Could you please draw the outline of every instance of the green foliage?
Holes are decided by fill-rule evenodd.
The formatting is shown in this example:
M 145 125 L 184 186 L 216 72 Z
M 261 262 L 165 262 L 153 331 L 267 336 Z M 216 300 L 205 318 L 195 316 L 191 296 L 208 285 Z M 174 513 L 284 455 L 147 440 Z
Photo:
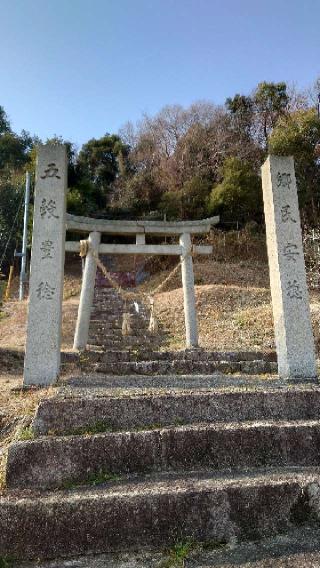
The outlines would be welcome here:
M 87 205 L 83 197 L 78 189 L 73 188 L 68 191 L 67 197 L 67 212 L 72 214 L 79 215 L 83 216 L 88 215 Z
M 183 219 L 200 219 L 206 215 L 207 209 L 207 201 L 211 190 L 212 184 L 207 179 L 203 179 L 198 176 L 194 176 L 191 180 L 186 181 L 183 185 L 182 190 L 182 195 Z
M 111 432 L 113 431 L 111 425 L 104 421 L 97 421 L 97 422 L 82 427 L 76 428 L 66 433 L 66 435 L 84 435 L 88 434 L 92 435 L 100 433 Z
M 28 157 L 25 151 L 25 140 L 15 134 L 8 132 L 4 132 L 0 137 L 0 172 L 6 169 L 10 169 L 17 170 L 25 166 L 28 161 Z
M 6 556 L 5 557 L 1 556 L 0 559 L 0 568 L 13 568 L 15 561 L 13 558 Z
M 21 441 L 26 441 L 33 440 L 35 436 L 34 433 L 33 429 L 30 425 L 29 427 L 26 427 L 21 430 L 18 435 L 18 439 Z
M 183 568 L 185 565 L 185 561 L 192 550 L 195 546 L 195 543 L 191 540 L 188 540 L 177 543 L 169 553 L 168 559 L 162 564 L 161 568 Z
M 0 174 L 0 263 L 3 257 L 3 264 L 0 268 L 0 271 L 6 270 L 13 260 L 13 255 L 17 242 L 21 235 L 21 231 L 23 215 L 23 178 L 19 177 L 11 178 Z M 12 238 L 8 241 L 10 234 Z
M 240 131 L 240 130 L 244 130 L 247 134 L 252 126 L 253 116 L 253 102 L 251 98 L 240 94 L 236 94 L 233 98 L 227 98 L 225 103 L 227 109 L 230 113 L 235 123 L 236 128 Z
M 126 195 L 122 201 L 123 206 L 130 207 L 135 215 L 138 216 L 146 215 L 160 207 L 160 202 L 162 194 L 162 190 L 156 182 L 153 175 L 147 172 L 141 172 L 129 178 L 125 186 L 125 191 Z
M 307 219 L 315 224 L 319 218 L 319 211 L 318 204 L 320 197 L 320 170 L 319 157 L 317 151 L 320 140 L 320 121 L 314 108 L 307 110 L 301 110 L 281 119 L 270 137 L 269 146 L 270 152 L 277 155 L 293 155 L 295 162 L 295 167 L 299 192 L 300 204 Z
M 254 101 L 257 106 L 261 112 L 269 112 L 270 114 L 277 113 L 284 113 L 287 107 L 289 100 L 286 83 L 284 82 L 275 83 L 261 82 L 258 86 L 255 92 L 254 97 Z
M 104 484 L 108 482 L 115 481 L 119 481 L 121 478 L 121 476 L 117 474 L 103 471 L 104 470 L 98 470 L 100 471 L 90 474 L 86 480 L 82 481 L 75 481 L 71 480 L 64 483 L 64 489 L 73 489 L 77 487 L 85 485 L 93 487 Z
M 163 194 L 161 201 L 159 205 L 161 211 L 167 216 L 167 220 L 174 220 L 182 218 L 182 195 L 180 191 L 168 191 Z
M 89 216 L 97 211 L 98 211 L 98 204 L 100 201 L 100 195 L 99 191 L 95 185 L 91 182 L 85 179 L 80 179 L 77 183 L 75 187 L 71 187 L 67 195 L 67 209 L 68 213 L 79 215 Z
M 222 175 L 223 181 L 212 190 L 209 202 L 209 210 L 211 214 L 217 214 L 221 215 L 222 221 L 237 221 L 244 223 L 250 220 L 260 220 L 262 212 L 262 196 L 261 181 L 258 175 L 254 171 L 249 163 L 241 161 L 237 158 L 227 158 L 222 169 Z
M 122 142 L 119 136 L 107 134 L 99 139 L 93 139 L 84 144 L 79 154 L 77 166 L 79 176 L 84 179 L 94 184 L 97 190 L 96 194 L 97 208 L 105 208 L 108 194 L 113 183 L 116 179 L 119 173 L 119 163 L 118 159 L 121 155 L 120 161 L 122 170 L 123 171 L 125 167 L 124 163 L 128 150 L 127 146 Z
M 254 107 L 257 114 L 257 127 L 261 129 L 261 138 L 265 145 L 268 146 L 268 139 L 272 130 L 276 125 L 280 117 L 287 113 L 289 98 L 286 83 L 282 82 L 276 83 L 261 82 L 258 86 L 253 96 Z
M 11 129 L 9 120 L 5 111 L 3 107 L 0 104 L 0 135 L 11 132 Z
M 163 195 L 159 206 L 161 211 L 166 214 L 168 220 L 175 219 L 201 219 L 207 214 L 207 202 L 212 186 L 211 182 L 207 179 L 196 176 L 185 182 L 180 190 L 165 192 Z

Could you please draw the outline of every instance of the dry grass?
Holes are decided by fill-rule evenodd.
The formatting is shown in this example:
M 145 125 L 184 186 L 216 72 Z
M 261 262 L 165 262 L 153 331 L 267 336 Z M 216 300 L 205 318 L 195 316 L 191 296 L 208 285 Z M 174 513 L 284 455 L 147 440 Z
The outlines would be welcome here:
M 196 301 L 198 316 L 200 347 L 211 350 L 271 350 L 274 346 L 269 289 L 260 288 L 209 284 L 196 287 Z M 184 325 L 183 296 L 181 288 L 172 291 L 159 294 L 156 299 L 157 314 L 162 326 L 170 332 L 170 347 L 180 349 L 184 347 Z
M 265 263 L 255 261 L 247 262 L 221 263 L 207 259 L 201 260 L 196 259 L 194 268 L 196 287 L 196 297 L 198 316 L 200 347 L 211 350 L 261 350 L 266 351 L 275 349 L 268 267 Z M 164 329 L 167 329 L 170 335 L 169 348 L 174 349 L 184 349 L 184 324 L 183 297 L 179 274 L 167 286 L 168 291 L 163 292 L 156 297 L 156 305 L 157 315 Z M 320 318 L 320 296 L 318 291 L 310 291 L 312 319 L 318 354 L 320 350 L 319 324 Z M 153 282 L 143 285 L 146 290 L 158 285 L 165 274 L 159 274 L 152 278 Z
M 27 300 L 19 302 L 17 298 L 17 279 L 14 284 L 14 290 L 12 299 L 7 302 L 2 309 L 0 320 L 0 348 L 13 348 L 23 350 L 25 344 L 27 312 Z M 80 287 L 80 280 L 75 276 L 68 276 L 65 278 L 64 291 L 63 313 L 62 328 L 62 349 L 67 350 L 72 349 L 73 339 L 79 299 Z

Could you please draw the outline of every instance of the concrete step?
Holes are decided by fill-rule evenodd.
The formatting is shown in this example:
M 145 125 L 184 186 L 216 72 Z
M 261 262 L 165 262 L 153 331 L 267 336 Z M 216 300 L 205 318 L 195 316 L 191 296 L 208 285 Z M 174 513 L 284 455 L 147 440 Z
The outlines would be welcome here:
M 52 433 L 59 435 L 76 429 L 93 430 L 95 425 L 100 422 L 114 431 L 147 428 L 155 424 L 161 427 L 178 424 L 184 425 L 196 423 L 236 422 L 270 420 L 320 420 L 320 389 L 277 389 L 249 390 L 249 388 L 239 388 L 232 390 L 219 390 L 212 384 L 204 383 L 206 388 L 211 388 L 209 392 L 196 390 L 202 384 L 193 377 L 193 390 L 146 394 L 146 379 L 141 386 L 142 393 L 134 394 L 120 394 L 119 390 L 128 388 L 128 383 L 113 382 L 116 394 L 110 394 L 107 389 L 98 393 L 90 388 L 90 382 L 81 383 L 81 377 L 78 382 L 78 386 L 83 384 L 83 390 L 73 386 L 72 394 L 67 395 L 63 389 L 61 395 L 41 401 L 36 412 L 33 428 L 37 436 Z M 133 384 L 139 387 L 136 379 Z M 155 388 L 159 391 L 159 382 Z M 192 388 L 192 382 L 186 386 Z M 166 390 L 171 387 L 166 383 Z M 108 378 L 104 381 L 107 385 Z M 174 382 L 171 388 L 175 388 Z
M 241 361 L 237 362 L 219 361 L 194 361 L 175 360 L 157 361 L 117 362 L 110 363 L 104 362 L 97 362 L 94 368 L 96 372 L 107 374 L 126 375 L 132 373 L 143 375 L 164 374 L 189 374 L 193 373 L 198 374 L 229 373 L 264 374 L 277 373 L 277 364 L 265 361 Z M 116 346 L 118 342 L 115 342 L 111 345 Z
M 224 542 L 249 539 L 254 540 L 290 530 L 297 521 L 309 523 L 312 510 L 311 506 L 319 496 L 319 470 L 302 469 L 295 471 L 281 470 L 259 474 L 251 472 L 231 476 L 195 473 L 189 476 L 162 476 L 145 480 L 114 482 L 104 486 L 43 493 L 23 492 L 7 492 L 0 497 L 0 555 L 13 557 L 19 560 L 52 558 L 120 551 L 139 547 L 168 548 L 188 539 L 198 542 Z
M 144 474 L 152 472 L 171 471 L 181 472 L 204 468 L 214 471 L 229 469 L 236 470 L 251 468 L 298 466 L 320 466 L 320 421 L 296 421 L 290 422 L 262 421 L 264 422 L 225 423 L 172 427 L 159 429 L 152 425 L 152 430 L 96 434 L 90 435 L 39 438 L 35 440 L 16 442 L 10 445 L 7 459 L 6 482 L 8 488 L 50 488 L 61 487 L 68 483 L 84 483 L 89 477 L 99 476 L 99 472 L 104 472 L 109 475 Z

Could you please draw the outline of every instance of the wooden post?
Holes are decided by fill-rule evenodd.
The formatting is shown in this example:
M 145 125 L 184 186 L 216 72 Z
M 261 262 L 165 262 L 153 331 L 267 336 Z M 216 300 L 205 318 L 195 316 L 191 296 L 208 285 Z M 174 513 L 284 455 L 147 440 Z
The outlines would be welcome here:
M 12 265 L 11 264 L 10 268 L 8 280 L 4 296 L 4 301 L 8 301 L 10 297 L 11 291 L 11 287 L 13 278 L 14 270 L 14 266 Z

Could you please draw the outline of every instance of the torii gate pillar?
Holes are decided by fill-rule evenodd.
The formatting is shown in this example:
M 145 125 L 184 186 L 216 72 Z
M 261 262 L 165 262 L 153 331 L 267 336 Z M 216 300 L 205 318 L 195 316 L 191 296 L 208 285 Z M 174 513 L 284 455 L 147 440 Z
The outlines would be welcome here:
M 89 236 L 89 250 L 85 260 L 85 264 L 80 298 L 78 311 L 78 315 L 75 333 L 73 349 L 81 351 L 85 349 L 87 344 L 88 338 L 92 304 L 93 302 L 97 265 L 94 253 L 99 254 L 99 246 L 101 238 L 101 234 L 98 232 L 91 232 Z
M 195 296 L 192 251 L 192 246 L 190 233 L 183 233 L 180 237 L 180 244 L 184 250 L 181 260 L 182 282 L 183 287 L 184 303 L 185 326 L 186 334 L 186 348 L 194 348 L 198 347 L 198 329 L 196 307 Z

